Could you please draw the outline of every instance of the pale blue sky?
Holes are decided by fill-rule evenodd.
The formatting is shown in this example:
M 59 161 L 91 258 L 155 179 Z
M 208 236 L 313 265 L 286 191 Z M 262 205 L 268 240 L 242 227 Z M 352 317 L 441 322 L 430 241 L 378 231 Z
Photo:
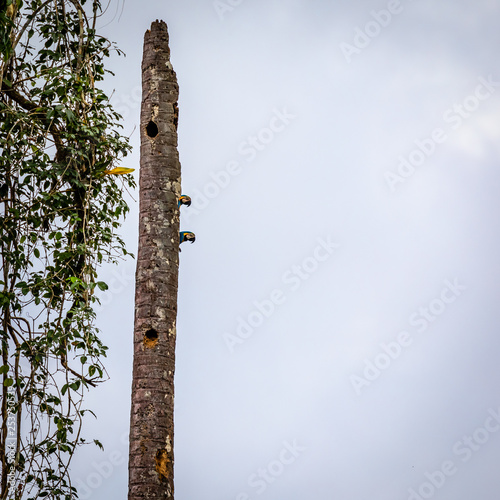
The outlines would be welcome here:
M 179 145 L 184 191 L 196 200 L 182 215 L 182 229 L 196 232 L 196 244 L 185 245 L 181 254 L 176 381 L 176 500 L 299 500 L 385 500 L 431 498 L 442 500 L 498 500 L 500 447 L 498 306 L 500 245 L 498 205 L 500 136 L 499 0 L 433 1 L 220 0 L 203 0 L 130 2 L 114 0 L 102 21 L 105 33 L 128 55 L 109 62 L 116 76 L 105 81 L 134 146 L 134 153 L 123 165 L 139 169 L 138 131 L 143 34 L 156 18 L 168 23 L 172 62 L 180 84 Z M 88 435 L 103 440 L 105 452 L 86 448 L 74 463 L 74 476 L 89 490 L 80 497 L 101 500 L 126 496 L 133 315 L 133 260 L 104 270 L 101 277 L 114 287 L 104 298 L 98 321 L 110 350 L 107 366 L 111 380 L 88 398 L 99 419 L 88 423 Z M 122 229 L 132 251 L 137 242 L 137 202 L 131 202 L 131 215 Z

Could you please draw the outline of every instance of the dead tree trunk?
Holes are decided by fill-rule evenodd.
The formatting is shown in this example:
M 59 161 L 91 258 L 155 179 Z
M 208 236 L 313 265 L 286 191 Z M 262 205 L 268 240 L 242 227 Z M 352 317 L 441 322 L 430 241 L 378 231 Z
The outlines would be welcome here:
M 139 245 L 137 258 L 132 396 L 129 462 L 129 500 L 146 499 L 174 499 L 173 471 L 174 467 L 174 382 L 179 246 L 179 219 L 178 200 L 180 196 L 180 165 L 177 147 L 178 83 L 170 61 L 167 25 L 162 21 L 155 21 L 145 35 L 142 68 L 143 99 L 141 108 L 140 129 L 141 136 Z

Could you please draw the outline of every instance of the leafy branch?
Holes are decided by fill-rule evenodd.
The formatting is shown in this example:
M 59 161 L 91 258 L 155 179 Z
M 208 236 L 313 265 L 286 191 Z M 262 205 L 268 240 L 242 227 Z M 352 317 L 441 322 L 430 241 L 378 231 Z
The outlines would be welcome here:
M 2 397 L 0 438 L 1 498 L 72 498 L 77 496 L 69 475 L 69 465 L 77 447 L 86 442 L 80 436 L 84 417 L 83 398 L 85 392 L 106 379 L 106 373 L 102 362 L 107 350 L 95 325 L 96 287 L 105 289 L 107 285 L 97 280 L 98 267 L 105 261 L 117 262 L 129 253 L 116 231 L 129 209 L 123 197 L 124 189 L 136 187 L 129 170 L 118 164 L 130 150 L 128 140 L 118 132 L 121 118 L 112 108 L 107 97 L 99 86 L 106 73 L 104 61 L 114 47 L 112 43 L 96 33 L 96 20 L 101 11 L 100 0 L 30 0 L 0 0 L 0 255 L 2 266 L 0 277 L 0 338 L 2 354 L 0 373 Z

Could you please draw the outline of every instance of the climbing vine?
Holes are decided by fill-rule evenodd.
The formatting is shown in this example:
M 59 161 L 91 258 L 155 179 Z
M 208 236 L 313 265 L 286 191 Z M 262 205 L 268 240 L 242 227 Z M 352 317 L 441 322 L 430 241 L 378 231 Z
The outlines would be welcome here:
M 129 170 L 116 165 L 131 150 L 127 140 L 118 132 L 120 118 L 99 86 L 106 73 L 104 61 L 116 47 L 95 30 L 102 10 L 100 0 L 0 0 L 0 241 L 1 263 L 0 279 L 1 403 L 0 453 L 1 467 L 1 499 L 76 498 L 78 493 L 71 483 L 69 466 L 76 449 L 85 442 L 81 432 L 84 415 L 83 397 L 85 392 L 107 378 L 102 361 L 107 349 L 100 339 L 95 324 L 96 287 L 106 289 L 106 284 L 97 280 L 97 269 L 102 262 L 116 262 L 128 253 L 116 230 L 128 209 L 123 195 L 126 188 L 135 186 Z

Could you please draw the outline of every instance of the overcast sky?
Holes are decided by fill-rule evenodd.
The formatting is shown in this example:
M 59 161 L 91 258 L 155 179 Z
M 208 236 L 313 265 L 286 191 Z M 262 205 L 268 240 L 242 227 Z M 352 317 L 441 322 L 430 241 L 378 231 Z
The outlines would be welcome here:
M 500 137 L 499 0 L 375 0 L 200 0 L 136 2 L 113 0 L 101 23 L 102 31 L 128 55 L 111 59 L 109 66 L 117 75 L 104 81 L 135 149 L 123 166 L 139 169 L 139 113 L 143 35 L 154 20 L 163 19 L 169 27 L 171 58 L 180 86 L 179 144 L 183 191 L 195 200 L 182 214 L 181 227 L 196 233 L 196 244 L 183 244 L 180 268 L 176 386 L 175 475 L 177 500 L 367 500 L 471 500 L 498 500 L 500 445 L 499 235 Z M 87 435 L 103 440 L 105 452 L 88 447 L 74 461 L 73 474 L 82 499 L 126 498 L 133 327 L 134 260 L 103 270 L 101 276 L 110 286 L 98 315 L 103 341 L 111 347 L 107 367 L 111 379 L 87 399 L 99 419 L 88 420 Z M 134 192 L 130 216 L 121 231 L 133 252 L 137 245 L 138 192 Z

